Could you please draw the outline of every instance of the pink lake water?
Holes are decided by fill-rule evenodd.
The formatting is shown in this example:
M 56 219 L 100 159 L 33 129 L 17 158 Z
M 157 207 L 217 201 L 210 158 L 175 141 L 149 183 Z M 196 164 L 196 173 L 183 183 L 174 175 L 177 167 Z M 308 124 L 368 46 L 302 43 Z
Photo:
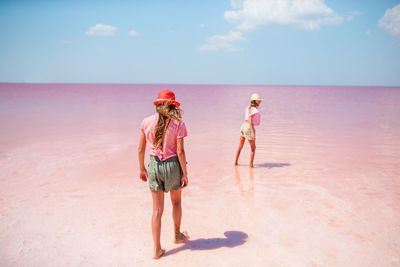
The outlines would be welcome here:
M 400 266 L 400 88 L 353 87 L 251 86 L 206 85 L 58 84 L 0 84 L 0 266 L 147 266 L 151 265 L 198 266 Z M 143 118 L 155 112 L 152 102 L 163 88 L 173 90 L 181 103 L 188 132 L 185 142 L 190 184 L 183 192 L 183 209 L 182 230 L 187 230 L 191 237 L 189 243 L 178 245 L 172 243 L 173 231 L 171 206 L 166 195 L 161 240 L 167 254 L 158 261 L 152 260 L 152 240 L 150 226 L 152 204 L 148 186 L 138 178 L 137 146 L 140 124 Z M 243 149 L 238 167 L 232 166 L 239 139 L 239 130 L 250 94 L 258 92 L 264 100 L 260 107 L 261 125 L 257 127 L 255 169 L 248 168 L 250 150 L 247 143 Z

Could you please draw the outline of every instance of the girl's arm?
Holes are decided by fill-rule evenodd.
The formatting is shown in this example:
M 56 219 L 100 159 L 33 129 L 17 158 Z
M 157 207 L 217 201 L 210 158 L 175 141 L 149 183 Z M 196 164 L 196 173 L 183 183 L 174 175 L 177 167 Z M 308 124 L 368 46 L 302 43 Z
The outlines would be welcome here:
M 250 124 L 251 134 L 254 141 L 255 138 L 255 134 L 253 122 L 252 122 L 254 114 L 250 117 L 249 124 Z
M 187 186 L 188 184 L 187 172 L 186 161 L 186 157 L 184 149 L 184 142 L 183 138 L 178 138 L 177 141 L 177 152 L 180 165 L 182 169 L 183 174 L 181 180 L 181 187 L 183 188 Z
M 138 155 L 140 171 L 140 177 L 143 181 L 147 181 L 148 174 L 144 164 L 144 160 L 146 145 L 146 140 L 145 136 L 143 132 L 141 132 L 138 149 Z

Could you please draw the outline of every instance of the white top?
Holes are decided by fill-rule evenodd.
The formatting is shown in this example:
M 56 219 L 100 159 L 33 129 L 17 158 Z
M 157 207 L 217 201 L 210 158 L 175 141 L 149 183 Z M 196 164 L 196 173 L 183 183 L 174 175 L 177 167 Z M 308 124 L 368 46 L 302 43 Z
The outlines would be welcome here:
M 252 107 L 249 113 L 249 108 L 251 106 L 248 106 L 247 108 L 246 106 L 246 111 L 245 120 L 250 120 L 251 115 L 252 116 L 252 120 L 251 121 L 253 125 L 260 125 L 260 114 L 256 107 Z

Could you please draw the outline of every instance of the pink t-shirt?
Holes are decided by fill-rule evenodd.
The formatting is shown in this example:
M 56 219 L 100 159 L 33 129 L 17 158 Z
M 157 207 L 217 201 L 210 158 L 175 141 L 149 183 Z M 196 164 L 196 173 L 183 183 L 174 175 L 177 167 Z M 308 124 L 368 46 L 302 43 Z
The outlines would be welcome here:
M 249 107 L 250 106 L 246 107 L 246 111 L 245 120 L 251 120 L 249 119 L 252 115 L 252 122 L 254 126 L 260 125 L 260 114 L 256 107 L 252 107 L 249 113 Z
M 151 154 L 158 157 L 162 161 L 177 155 L 177 139 L 182 138 L 187 136 L 187 132 L 185 124 L 182 120 L 177 120 L 171 119 L 171 120 L 165 133 L 163 145 L 163 149 L 162 150 L 154 145 L 155 139 L 155 128 L 158 122 L 159 114 L 157 113 L 153 115 L 148 117 L 147 117 L 142 121 L 141 128 L 142 132 L 146 135 L 146 140 L 149 144 L 151 148 Z

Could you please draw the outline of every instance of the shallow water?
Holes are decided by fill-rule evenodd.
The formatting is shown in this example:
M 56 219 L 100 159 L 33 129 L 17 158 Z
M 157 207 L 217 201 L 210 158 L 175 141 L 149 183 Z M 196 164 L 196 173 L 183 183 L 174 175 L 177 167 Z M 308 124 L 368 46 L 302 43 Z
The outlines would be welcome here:
M 185 140 L 189 172 L 189 187 L 183 191 L 183 227 L 191 234 L 191 242 L 181 246 L 171 244 L 172 223 L 170 218 L 171 206 L 166 201 L 162 238 L 168 253 L 162 260 L 168 264 L 214 265 L 331 266 L 386 266 L 400 264 L 400 92 L 400 88 L 350 87 L 310 87 L 179 85 L 139 85 L 117 84 L 101 85 L 79 84 L 0 84 L 0 115 L 2 136 L 0 140 L 1 208 L 1 257 L 7 265 L 42 264 L 86 265 L 114 263 L 146 265 L 150 264 L 152 241 L 148 225 L 151 212 L 151 200 L 147 185 L 138 179 L 136 150 L 141 120 L 155 111 L 152 102 L 160 89 L 172 89 L 181 103 L 189 135 Z M 237 168 L 232 165 L 239 138 L 239 130 L 249 97 L 254 91 L 265 98 L 260 107 L 261 125 L 257 127 L 255 169 L 248 169 L 249 145 L 245 145 Z M 78 247 L 74 246 L 77 240 L 82 241 Z

